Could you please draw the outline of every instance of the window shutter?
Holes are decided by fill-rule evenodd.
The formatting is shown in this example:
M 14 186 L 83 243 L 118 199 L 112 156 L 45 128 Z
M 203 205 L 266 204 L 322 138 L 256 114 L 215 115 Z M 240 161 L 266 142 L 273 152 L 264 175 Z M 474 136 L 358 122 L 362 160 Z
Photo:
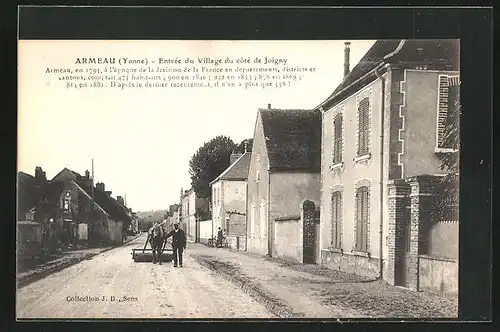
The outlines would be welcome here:
M 369 98 L 367 97 L 361 100 L 358 106 L 358 155 L 363 155 L 368 153 L 368 137 L 369 115 Z
M 438 104 L 438 110 L 437 139 L 439 148 L 443 148 L 443 138 L 446 120 L 447 116 L 448 104 L 448 100 L 449 84 L 448 77 L 442 74 L 439 78 Z
M 336 164 L 342 162 L 342 123 L 343 119 L 341 114 L 337 115 L 334 121 L 334 151 L 333 163 Z
M 357 250 L 361 250 L 361 243 L 362 235 L 361 237 L 362 231 L 362 225 L 360 216 L 361 214 L 361 196 L 358 188 L 358 190 L 356 194 L 356 248 Z
M 368 192 L 367 188 L 363 188 L 363 197 L 362 202 L 363 208 L 362 213 L 362 217 L 363 233 L 362 231 L 363 237 L 363 243 L 362 250 L 366 251 L 368 246 L 367 247 L 368 237 L 368 228 L 367 230 L 368 224 Z

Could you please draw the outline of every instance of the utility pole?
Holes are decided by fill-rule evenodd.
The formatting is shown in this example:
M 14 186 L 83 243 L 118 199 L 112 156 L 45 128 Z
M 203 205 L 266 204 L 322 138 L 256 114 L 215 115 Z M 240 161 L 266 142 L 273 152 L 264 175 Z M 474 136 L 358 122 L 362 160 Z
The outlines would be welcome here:
M 93 234 L 94 224 L 94 215 L 95 217 L 94 210 L 94 161 L 92 157 L 92 165 L 91 172 L 92 170 L 91 179 L 91 200 L 90 219 L 90 227 L 89 235 L 92 234 Z M 90 239 L 93 237 L 89 236 Z

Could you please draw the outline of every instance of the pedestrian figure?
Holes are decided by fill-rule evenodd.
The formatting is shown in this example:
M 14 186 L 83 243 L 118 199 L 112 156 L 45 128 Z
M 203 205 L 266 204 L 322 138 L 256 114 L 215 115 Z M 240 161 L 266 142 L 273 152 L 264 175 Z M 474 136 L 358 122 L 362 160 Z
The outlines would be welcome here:
M 157 263 L 161 265 L 162 264 L 161 259 L 161 253 L 163 245 L 163 240 L 164 234 L 163 229 L 160 224 L 160 221 L 158 221 L 150 228 L 149 233 L 150 242 L 152 247 L 153 257 L 153 264 Z
M 217 247 L 222 247 L 223 233 L 220 226 L 219 228 L 218 226 L 217 241 Z
M 177 267 L 178 262 L 181 268 L 183 265 L 183 251 L 186 247 L 186 237 L 185 232 L 181 229 L 179 229 L 179 224 L 174 222 L 174 229 L 165 236 L 165 240 L 172 236 L 173 259 L 174 261 L 174 267 Z

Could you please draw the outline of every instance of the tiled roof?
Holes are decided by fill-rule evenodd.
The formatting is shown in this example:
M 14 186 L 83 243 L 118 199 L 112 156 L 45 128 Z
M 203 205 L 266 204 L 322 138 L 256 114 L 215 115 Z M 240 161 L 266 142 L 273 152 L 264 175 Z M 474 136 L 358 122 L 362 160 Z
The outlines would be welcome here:
M 247 152 L 243 154 L 223 172 L 216 179 L 211 182 L 211 184 L 220 180 L 246 180 L 248 176 L 248 171 L 250 164 L 251 152 Z
M 130 221 L 131 219 L 124 211 L 124 210 L 119 207 L 120 204 L 113 198 L 106 193 L 98 189 L 94 188 L 93 195 L 96 204 L 97 204 L 105 211 L 109 214 L 111 218 L 117 220 Z M 77 183 L 90 197 L 92 194 L 92 188 L 83 182 L 78 180 Z
M 404 65 L 415 64 L 428 64 L 435 69 L 448 70 L 458 70 L 459 66 L 459 44 L 457 40 L 405 40 L 403 45 L 402 40 L 377 40 L 373 45 L 327 99 L 325 103 L 337 97 L 341 98 L 347 96 L 350 91 L 341 92 L 346 89 L 351 85 L 368 74 L 385 60 L 387 63 Z M 375 75 L 366 79 L 375 79 Z M 353 91 L 360 87 L 352 87 Z M 386 58 L 384 58 L 388 55 L 392 55 Z M 365 84 L 369 83 L 368 80 Z
M 263 127 L 271 170 L 290 171 L 296 171 L 301 170 L 315 172 L 319 172 L 321 163 L 321 131 L 322 122 L 321 113 L 316 110 L 302 110 L 260 109 Z

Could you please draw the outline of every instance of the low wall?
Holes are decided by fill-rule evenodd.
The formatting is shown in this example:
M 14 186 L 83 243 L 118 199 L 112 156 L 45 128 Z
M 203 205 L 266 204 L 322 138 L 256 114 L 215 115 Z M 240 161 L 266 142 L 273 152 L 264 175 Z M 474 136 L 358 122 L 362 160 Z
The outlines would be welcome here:
M 208 239 L 212 237 L 212 220 L 206 220 L 202 221 L 199 221 L 200 243 L 207 244 L 208 240 Z
M 108 220 L 108 232 L 109 242 L 113 244 L 117 244 L 122 243 L 123 239 L 123 229 L 122 222 L 120 221 Z
M 459 234 L 459 226 L 458 222 L 439 222 L 433 225 L 428 234 L 427 252 L 423 253 L 427 256 L 436 257 L 445 257 L 454 259 L 458 259 L 458 255 L 459 249 L 458 250 Z
M 36 256 L 40 254 L 42 249 L 42 230 L 41 225 L 35 222 L 23 221 L 17 222 L 17 244 L 18 256 L 22 261 L 22 259 Z
M 459 269 L 457 260 L 419 255 L 419 290 L 442 295 L 458 296 L 458 277 Z
M 227 235 L 227 239 L 228 245 L 230 248 L 241 250 L 245 250 L 246 248 L 246 238 L 245 236 L 241 236 Z
M 321 257 L 320 264 L 328 269 L 337 270 L 348 273 L 353 274 L 372 279 L 375 279 L 379 277 L 379 259 L 375 258 L 367 257 L 352 253 L 326 249 L 321 249 Z
M 302 231 L 301 233 L 302 224 L 300 216 L 291 216 L 289 217 L 284 217 L 275 219 L 275 231 L 274 233 L 275 237 L 274 242 L 275 256 L 292 262 L 303 263 L 303 254 Z

